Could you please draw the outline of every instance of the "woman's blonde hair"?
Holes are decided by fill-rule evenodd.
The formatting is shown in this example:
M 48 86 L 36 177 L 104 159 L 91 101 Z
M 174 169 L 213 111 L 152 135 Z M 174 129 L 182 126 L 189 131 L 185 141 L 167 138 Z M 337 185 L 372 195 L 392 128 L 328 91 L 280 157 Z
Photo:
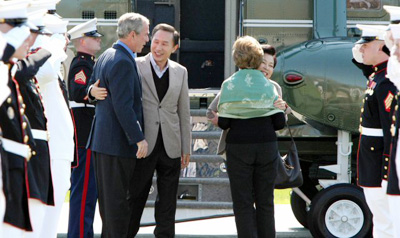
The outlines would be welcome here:
M 244 36 L 240 37 L 234 42 L 232 52 L 233 58 L 235 65 L 241 69 L 249 68 L 252 69 L 257 69 L 261 64 L 263 60 L 263 51 L 261 46 L 258 41 L 254 38 L 250 36 Z

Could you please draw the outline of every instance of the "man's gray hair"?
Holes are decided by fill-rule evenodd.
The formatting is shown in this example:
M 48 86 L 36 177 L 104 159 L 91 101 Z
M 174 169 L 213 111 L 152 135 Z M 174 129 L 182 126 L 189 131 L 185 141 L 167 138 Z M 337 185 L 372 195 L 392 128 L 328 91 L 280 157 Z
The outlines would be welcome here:
M 143 28 L 143 23 L 145 23 L 149 24 L 149 19 L 142 15 L 137 13 L 125 13 L 119 18 L 118 23 L 117 32 L 118 38 L 125 38 L 130 32 L 135 31 L 135 33 L 140 34 Z

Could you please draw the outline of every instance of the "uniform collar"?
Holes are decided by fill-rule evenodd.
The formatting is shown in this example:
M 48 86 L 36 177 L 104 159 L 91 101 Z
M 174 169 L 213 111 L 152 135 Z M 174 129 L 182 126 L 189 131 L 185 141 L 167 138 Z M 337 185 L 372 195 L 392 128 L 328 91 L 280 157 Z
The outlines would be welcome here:
M 376 74 L 387 68 L 387 62 L 389 61 L 385 60 L 387 61 L 384 61 L 378 64 L 373 66 L 374 73 Z
M 77 55 L 81 57 L 82 58 L 88 58 L 94 61 L 95 57 L 95 56 L 82 52 L 77 52 Z

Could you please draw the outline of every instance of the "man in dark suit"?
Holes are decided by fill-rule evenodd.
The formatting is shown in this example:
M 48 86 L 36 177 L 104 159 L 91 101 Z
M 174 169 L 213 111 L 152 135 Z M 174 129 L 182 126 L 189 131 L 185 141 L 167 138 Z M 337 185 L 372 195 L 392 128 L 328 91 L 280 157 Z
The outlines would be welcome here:
M 102 238 L 123 238 L 133 237 L 132 224 L 131 225 L 133 194 L 133 173 L 137 159 L 145 158 L 147 151 L 147 143 L 144 138 L 143 129 L 142 88 L 133 53 L 140 53 L 149 38 L 149 20 L 140 14 L 132 13 L 127 13 L 119 17 L 117 31 L 119 41 L 101 55 L 95 65 L 91 78 L 91 83 L 100 80 L 99 86 L 106 88 L 108 95 L 105 100 L 96 102 L 95 116 L 89 138 L 88 145 L 94 153 L 96 178 L 99 200 L 99 208 L 103 224 L 102 233 Z

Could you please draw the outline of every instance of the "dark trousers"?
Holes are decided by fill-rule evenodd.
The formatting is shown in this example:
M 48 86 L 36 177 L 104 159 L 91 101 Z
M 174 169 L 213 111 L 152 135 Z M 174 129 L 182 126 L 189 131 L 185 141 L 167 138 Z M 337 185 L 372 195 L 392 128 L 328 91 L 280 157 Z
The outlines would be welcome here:
M 274 181 L 277 174 L 277 142 L 265 142 L 267 143 L 247 144 L 227 144 L 226 148 L 227 156 L 227 168 L 230 184 L 238 238 L 272 238 L 276 236 L 275 232 L 274 211 L 273 195 L 274 189 Z
M 68 238 L 94 238 L 93 228 L 93 224 L 97 199 L 97 193 L 95 176 L 94 172 L 93 157 L 90 149 L 78 148 L 79 158 L 79 165 L 71 171 L 71 188 L 68 230 Z
M 166 153 L 163 143 L 162 137 L 159 133 L 155 147 L 151 154 L 148 157 L 138 160 L 135 168 L 134 177 L 136 195 L 134 205 L 134 222 L 135 236 L 139 229 L 141 216 L 143 212 L 152 182 L 154 171 L 157 173 L 157 197 L 155 203 L 155 215 L 156 227 L 154 231 L 155 238 L 172 238 L 175 234 L 175 217 L 177 198 L 177 192 L 179 180 L 181 162 L 180 158 L 170 159 Z
M 133 176 L 136 162 L 136 158 L 130 158 L 114 156 L 93 152 L 94 156 L 94 160 L 96 180 L 98 195 L 100 216 L 101 216 L 103 224 L 101 238 L 130 238 L 134 237 L 132 228 L 133 196 L 136 192 L 134 189 Z

